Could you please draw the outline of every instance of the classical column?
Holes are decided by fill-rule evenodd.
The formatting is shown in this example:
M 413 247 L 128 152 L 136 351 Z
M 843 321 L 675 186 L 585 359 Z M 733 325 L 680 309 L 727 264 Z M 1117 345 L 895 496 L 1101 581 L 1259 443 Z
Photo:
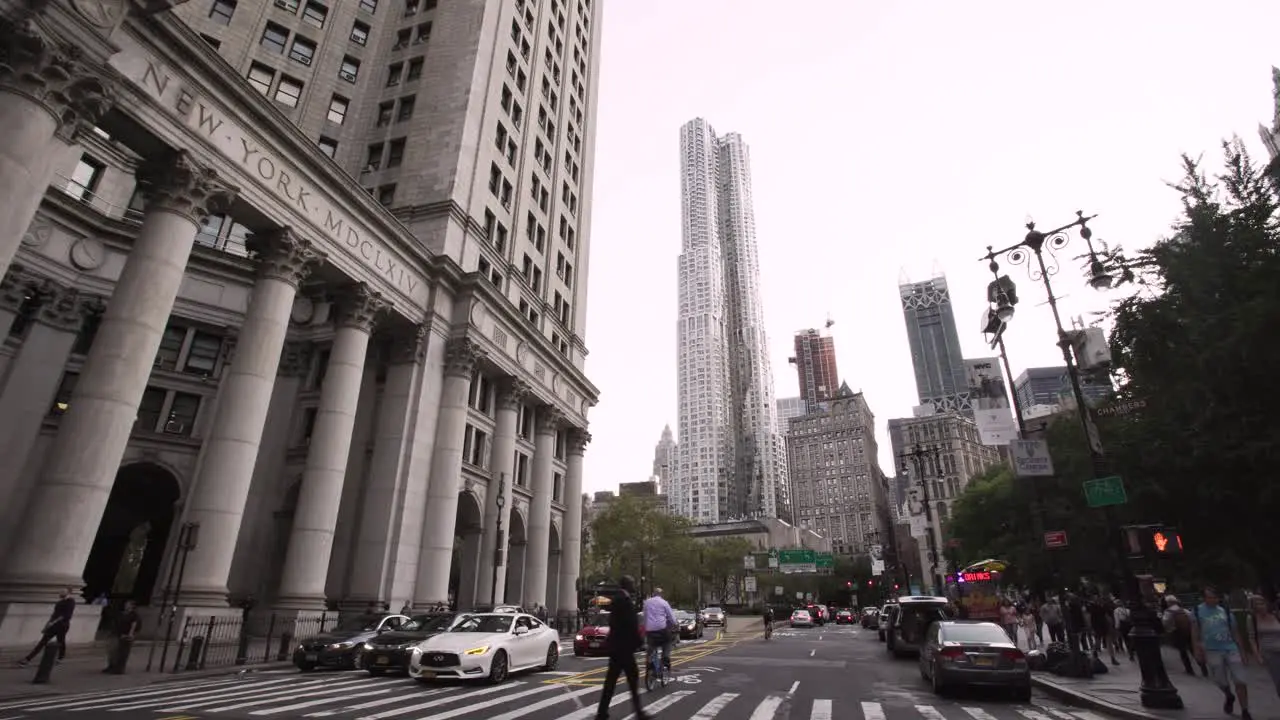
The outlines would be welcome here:
M 363 606 L 370 602 L 393 602 L 390 596 L 398 523 L 397 511 L 404 496 L 412 443 L 411 424 L 424 356 L 425 326 L 417 325 L 392 338 L 390 361 L 376 419 L 373 454 L 358 527 L 354 559 L 351 565 L 349 602 Z
M 483 510 L 484 522 L 480 553 L 476 596 L 480 603 L 503 603 L 506 581 L 506 557 L 508 553 L 506 543 L 510 528 L 509 520 L 512 503 L 512 494 L 516 432 L 520 408 L 532 393 L 531 388 L 520 379 L 511 379 L 501 390 L 497 399 L 497 413 L 491 460 L 492 474 L 486 496 L 486 506 Z M 495 549 L 502 547 L 502 557 L 496 557 Z M 496 575 L 494 571 L 495 561 L 498 565 Z M 498 503 L 500 495 L 502 499 L 501 508 Z M 496 576 L 496 592 L 494 585 Z
M 575 428 L 569 434 L 566 478 L 563 499 L 565 510 L 562 531 L 562 549 L 558 598 L 560 611 L 576 615 L 578 610 L 577 583 L 580 574 L 581 562 L 583 519 L 582 514 L 582 477 L 585 449 L 591 438 L 587 431 Z
M 553 464 L 557 432 L 563 423 L 564 417 L 559 410 L 551 406 L 542 406 L 538 411 L 533 465 L 532 492 L 528 521 L 528 544 L 526 552 L 525 589 L 523 600 L 526 606 L 545 605 L 547 591 L 553 484 Z
M 67 360 L 83 322 L 85 307 L 92 298 L 82 298 L 76 290 L 47 281 L 37 292 L 42 300 L 33 323 L 11 365 L 8 380 L 0 394 L 0 459 L 0 491 L 13 485 L 6 483 L 20 476 L 28 454 L 52 405 L 62 378 Z
M 504 593 L 504 602 L 519 605 L 524 604 L 525 577 L 527 550 L 528 544 L 523 538 L 510 541 L 507 556 L 507 565 L 505 569 L 508 575 Z
M 22 266 L 13 263 L 0 281 L 0 345 L 5 341 L 21 307 L 27 296 L 31 292 L 32 278 Z
M 258 259 L 257 276 L 237 339 L 234 359 L 224 372 L 212 424 L 202 446 L 203 455 L 188 504 L 187 521 L 200 523 L 200 538 L 196 549 L 188 555 L 182 595 L 190 606 L 225 607 L 232 564 L 288 328 L 289 321 L 298 286 L 322 257 L 309 242 L 287 228 L 253 236 L 249 248 Z
M 80 586 L 82 573 L 119 468 L 198 229 L 211 206 L 227 201 L 229 192 L 213 171 L 196 165 L 183 153 L 155 157 L 138 170 L 150 187 L 146 216 L 106 309 L 42 472 L 20 530 L 15 534 L 4 575 L 0 576 L 0 596 L 16 599 L 45 600 L 66 586 Z
M 450 339 L 446 352 L 445 380 L 441 395 L 439 416 L 432 460 L 426 510 L 423 524 L 422 551 L 419 557 L 418 578 L 415 589 L 414 605 L 418 607 L 447 602 L 449 579 L 454 543 L 464 437 L 468 410 L 467 403 L 471 379 L 478 362 L 484 355 L 483 350 L 467 337 Z
M 320 610 L 324 608 L 327 573 L 340 503 L 371 330 L 377 316 L 385 307 L 380 295 L 362 283 L 347 290 L 337 302 L 337 327 L 321 392 L 320 401 L 305 466 L 301 489 L 292 527 L 277 603 L 283 609 Z
M 77 59 L 78 49 L 55 44 L 43 37 L 33 21 L 0 19 L 0 103 L 0 188 L 4 188 L 4 202 L 0 204 L 0 275 L 8 268 L 49 186 L 54 168 L 49 159 L 55 156 L 55 134 L 70 141 L 81 131 L 92 127 L 111 106 L 113 94 L 105 82 L 91 73 Z
M 471 609 L 476 607 L 478 602 L 488 602 L 488 598 L 477 599 L 477 585 L 479 565 L 476 561 L 482 545 L 482 527 L 478 524 L 469 524 L 455 529 L 460 541 L 459 553 L 461 566 L 459 576 L 459 585 L 456 597 L 456 604 L 459 609 Z

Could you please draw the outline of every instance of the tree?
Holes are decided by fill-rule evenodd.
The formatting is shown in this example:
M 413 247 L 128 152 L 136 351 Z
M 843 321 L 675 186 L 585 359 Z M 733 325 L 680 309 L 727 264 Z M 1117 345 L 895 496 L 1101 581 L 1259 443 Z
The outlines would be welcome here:
M 623 574 L 630 574 L 647 587 L 661 586 L 672 600 L 692 601 L 695 595 L 697 564 L 696 542 L 688 535 L 688 521 L 670 514 L 643 498 L 619 496 L 592 521 L 590 532 L 592 539 L 588 578 L 592 583 L 604 580 L 614 581 Z
M 740 592 L 734 593 L 735 585 L 744 574 L 743 558 L 755 549 L 750 542 L 740 537 L 722 537 L 713 539 L 705 543 L 698 549 L 699 563 L 698 576 L 707 584 L 705 588 L 720 602 L 725 602 L 730 595 L 735 594 L 740 598 L 744 597 L 740 587 L 735 588 Z

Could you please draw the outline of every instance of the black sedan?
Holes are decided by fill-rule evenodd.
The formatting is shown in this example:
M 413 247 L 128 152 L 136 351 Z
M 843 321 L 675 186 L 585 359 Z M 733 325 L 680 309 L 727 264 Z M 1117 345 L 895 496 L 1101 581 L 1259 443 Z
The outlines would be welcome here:
M 371 638 L 363 644 L 364 655 L 362 665 L 370 675 L 381 675 L 388 672 L 407 673 L 412 649 L 424 640 L 448 629 L 462 615 L 451 613 L 434 613 L 414 616 L 397 630 L 384 632 Z
M 354 669 L 358 667 L 363 654 L 363 645 L 370 639 L 384 632 L 398 629 L 410 618 L 399 614 L 382 613 L 358 615 L 340 621 L 333 630 L 302 640 L 293 653 L 293 664 L 303 671 L 310 671 L 320 667 Z
M 677 609 L 674 613 L 676 618 L 678 629 L 679 639 L 698 639 L 703 637 L 704 627 L 697 614 L 690 612 Z

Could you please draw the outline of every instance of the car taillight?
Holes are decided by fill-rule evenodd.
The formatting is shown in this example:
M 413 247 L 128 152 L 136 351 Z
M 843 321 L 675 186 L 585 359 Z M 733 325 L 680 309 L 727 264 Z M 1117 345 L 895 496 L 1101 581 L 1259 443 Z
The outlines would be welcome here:
M 939 656 L 945 660 L 953 662 L 967 660 L 967 656 L 962 649 L 954 647 L 947 647 L 939 651 Z
M 1017 664 L 1026 662 L 1026 655 L 1019 649 L 1004 649 L 1002 652 L 1002 658 Z

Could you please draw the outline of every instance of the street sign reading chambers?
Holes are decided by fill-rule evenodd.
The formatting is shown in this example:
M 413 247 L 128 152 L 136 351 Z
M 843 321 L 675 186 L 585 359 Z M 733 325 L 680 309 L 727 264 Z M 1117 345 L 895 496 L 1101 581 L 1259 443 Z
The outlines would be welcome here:
M 1084 482 L 1083 487 L 1087 505 L 1092 508 L 1120 505 L 1127 503 L 1127 496 L 1123 482 L 1120 476 L 1110 476 Z

